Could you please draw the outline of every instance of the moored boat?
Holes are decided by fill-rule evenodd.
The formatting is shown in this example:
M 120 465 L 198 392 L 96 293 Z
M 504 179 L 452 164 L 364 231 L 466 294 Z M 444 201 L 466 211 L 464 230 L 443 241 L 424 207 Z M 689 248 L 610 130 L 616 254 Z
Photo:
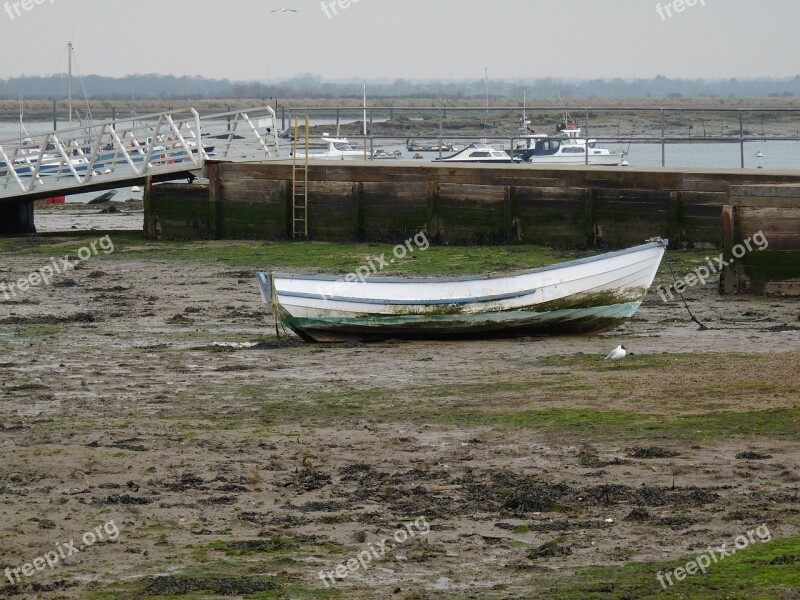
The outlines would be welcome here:
M 387 151 L 381 148 L 379 148 L 373 151 L 372 156 L 371 155 L 372 160 L 397 160 L 402 158 L 402 152 L 398 150 L 394 151 Z
M 439 159 L 434 159 L 435 162 L 466 163 L 474 163 L 485 164 L 483 163 L 497 164 L 520 163 L 522 159 L 510 156 L 507 152 L 495 149 L 490 145 L 483 143 L 473 143 L 462 150 L 450 156 Z
M 313 144 L 309 146 L 308 159 L 334 160 L 357 159 L 364 159 L 364 151 L 354 148 L 349 142 L 347 138 L 332 138 L 324 134 L 321 139 L 321 143 Z M 299 143 L 296 154 L 298 159 L 306 159 L 306 149 Z
M 276 319 L 307 341 L 330 342 L 353 340 L 369 341 L 393 338 L 426 339 L 465 337 L 498 337 L 537 333 L 582 332 L 600 331 L 617 325 L 635 314 L 653 281 L 665 252 L 667 241 L 656 238 L 640 246 L 514 274 L 447 278 L 368 277 L 363 279 L 259 272 L 257 276 L 264 300 L 272 305 Z
M 597 140 L 593 139 L 587 140 L 581 137 L 581 129 L 573 125 L 565 125 L 560 127 L 555 135 L 537 133 L 521 136 L 521 143 L 514 151 L 514 156 L 519 158 L 526 164 L 583 165 L 608 166 L 619 166 L 623 161 L 626 153 L 620 149 L 613 151 L 599 146 Z
M 406 147 L 409 152 L 452 152 L 454 147 L 452 143 L 432 144 L 420 144 L 413 140 L 406 140 Z

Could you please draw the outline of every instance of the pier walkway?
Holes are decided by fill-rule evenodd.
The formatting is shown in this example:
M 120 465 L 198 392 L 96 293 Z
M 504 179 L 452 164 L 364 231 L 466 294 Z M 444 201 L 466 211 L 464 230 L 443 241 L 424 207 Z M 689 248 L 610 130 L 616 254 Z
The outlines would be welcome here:
M 194 109 L 153 114 L 120 120 L 88 124 L 35 136 L 0 141 L 0 204 L 27 203 L 37 199 L 145 184 L 146 180 L 161 181 L 200 176 L 206 161 L 210 159 L 229 161 L 258 161 L 278 158 L 278 135 L 275 112 L 270 106 L 202 116 Z

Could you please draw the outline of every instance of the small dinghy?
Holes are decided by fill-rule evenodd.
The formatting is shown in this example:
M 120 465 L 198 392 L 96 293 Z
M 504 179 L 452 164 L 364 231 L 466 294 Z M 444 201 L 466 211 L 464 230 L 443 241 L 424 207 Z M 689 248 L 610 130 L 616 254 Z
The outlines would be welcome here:
M 257 276 L 264 300 L 272 305 L 275 318 L 305 340 L 318 342 L 369 341 L 391 339 L 434 339 L 518 336 L 531 333 L 590 332 L 612 328 L 635 314 L 653 282 L 666 249 L 667 241 L 656 238 L 641 246 L 513 274 L 444 278 L 369 277 L 360 279 L 352 275 L 340 277 L 259 272 Z

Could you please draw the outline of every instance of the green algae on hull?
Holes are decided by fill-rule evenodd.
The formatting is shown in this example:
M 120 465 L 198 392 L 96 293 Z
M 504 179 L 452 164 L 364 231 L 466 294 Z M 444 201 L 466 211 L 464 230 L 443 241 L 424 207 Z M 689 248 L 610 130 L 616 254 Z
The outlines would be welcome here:
M 538 312 L 534 311 L 505 311 L 493 313 L 425 315 L 373 315 L 356 317 L 302 318 L 292 317 L 283 312 L 283 323 L 307 341 L 330 342 L 360 340 L 374 341 L 392 338 L 403 339 L 451 339 L 455 338 L 510 337 L 529 334 L 588 333 L 606 330 L 617 326 L 635 314 L 641 302 L 627 302 L 619 304 Z

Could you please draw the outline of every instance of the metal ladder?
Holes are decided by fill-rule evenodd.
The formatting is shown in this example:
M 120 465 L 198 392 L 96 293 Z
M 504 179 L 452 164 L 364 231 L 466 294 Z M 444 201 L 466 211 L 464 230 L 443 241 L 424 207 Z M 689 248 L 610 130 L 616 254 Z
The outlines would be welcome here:
M 295 118 L 293 149 L 293 174 L 292 197 L 292 239 L 308 239 L 308 172 L 310 119 L 306 115 L 305 136 L 305 154 L 302 163 L 298 166 L 297 153 L 299 138 L 299 117 Z

